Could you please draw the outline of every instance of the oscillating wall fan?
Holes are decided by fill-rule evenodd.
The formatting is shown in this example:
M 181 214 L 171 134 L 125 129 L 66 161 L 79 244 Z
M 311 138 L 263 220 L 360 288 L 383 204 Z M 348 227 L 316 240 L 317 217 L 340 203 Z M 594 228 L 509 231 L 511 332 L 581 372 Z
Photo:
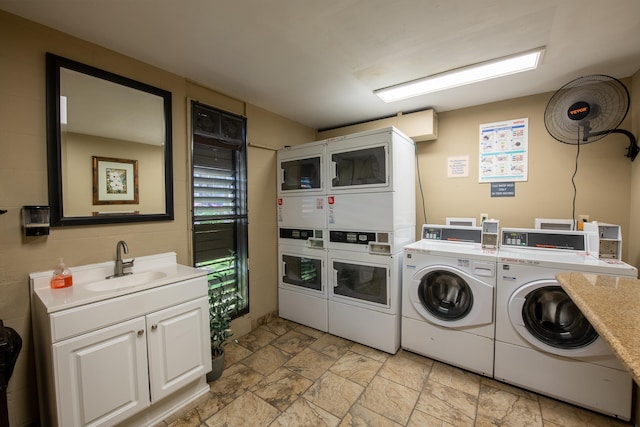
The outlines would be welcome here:
M 623 83 L 612 77 L 604 75 L 590 75 L 573 80 L 562 87 L 552 96 L 545 110 L 544 117 L 545 126 L 550 135 L 560 142 L 568 144 L 583 144 L 596 141 L 612 133 L 621 133 L 629 136 L 630 144 L 625 155 L 633 161 L 640 150 L 632 133 L 622 129 L 616 129 L 624 119 L 628 111 L 630 102 L 629 92 Z

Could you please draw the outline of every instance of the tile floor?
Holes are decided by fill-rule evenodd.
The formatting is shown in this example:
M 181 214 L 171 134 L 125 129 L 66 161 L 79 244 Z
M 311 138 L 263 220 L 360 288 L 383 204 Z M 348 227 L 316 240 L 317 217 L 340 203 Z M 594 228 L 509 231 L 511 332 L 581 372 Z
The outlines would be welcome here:
M 244 426 L 408 426 L 412 427 L 513 426 L 536 426 L 547 427 L 570 426 L 626 426 L 630 424 L 520 389 L 402 350 L 392 355 L 279 318 L 275 318 L 226 346 L 226 368 L 221 378 L 210 384 L 210 392 L 181 413 L 175 414 L 157 426 L 183 427 Z

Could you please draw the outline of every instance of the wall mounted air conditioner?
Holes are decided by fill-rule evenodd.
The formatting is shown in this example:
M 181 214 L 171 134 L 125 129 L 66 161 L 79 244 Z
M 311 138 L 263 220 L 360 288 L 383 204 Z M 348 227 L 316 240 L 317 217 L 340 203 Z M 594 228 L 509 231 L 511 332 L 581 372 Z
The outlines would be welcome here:
M 457 226 L 465 226 L 476 227 L 476 218 L 458 217 L 446 217 L 446 225 Z
M 575 229 L 574 224 L 575 226 L 574 220 L 570 219 L 548 218 L 535 218 L 535 229 L 556 230 L 564 230 L 571 231 Z
M 406 114 L 399 113 L 395 116 L 342 127 L 319 132 L 316 139 L 321 140 L 347 135 L 358 132 L 386 127 L 393 126 L 409 137 L 415 142 L 423 142 L 437 139 L 438 124 L 437 121 L 437 113 L 432 109 Z

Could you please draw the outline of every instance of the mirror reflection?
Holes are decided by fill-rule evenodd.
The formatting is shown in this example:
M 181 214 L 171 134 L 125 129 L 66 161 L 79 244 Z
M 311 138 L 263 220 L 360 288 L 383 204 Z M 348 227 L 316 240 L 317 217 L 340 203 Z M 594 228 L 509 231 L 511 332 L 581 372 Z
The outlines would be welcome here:
M 49 168 L 49 192 L 52 209 L 52 225 L 76 225 L 98 223 L 131 222 L 173 219 L 173 206 L 171 160 L 171 94 L 163 90 L 54 55 L 47 54 L 47 87 Z

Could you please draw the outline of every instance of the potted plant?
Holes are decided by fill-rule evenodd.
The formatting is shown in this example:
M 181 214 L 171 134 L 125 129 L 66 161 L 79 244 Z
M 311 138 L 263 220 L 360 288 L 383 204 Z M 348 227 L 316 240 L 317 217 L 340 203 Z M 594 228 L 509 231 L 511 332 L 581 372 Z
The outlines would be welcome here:
M 212 366 L 212 371 L 207 374 L 207 381 L 212 382 L 220 377 L 225 366 L 225 354 L 223 346 L 232 335 L 230 327 L 231 321 L 231 311 L 235 306 L 238 296 L 235 292 L 228 291 L 232 286 L 235 279 L 235 253 L 231 250 L 228 256 L 214 261 L 209 266 L 209 310 L 210 332 L 210 343 Z
M 235 303 L 233 296 L 223 294 L 222 289 L 210 290 L 209 297 L 210 339 L 212 367 L 212 371 L 207 374 L 206 378 L 208 382 L 214 381 L 220 377 L 225 367 L 225 353 L 223 345 L 232 335 L 232 332 L 230 328 L 231 318 L 229 311 L 230 307 Z

